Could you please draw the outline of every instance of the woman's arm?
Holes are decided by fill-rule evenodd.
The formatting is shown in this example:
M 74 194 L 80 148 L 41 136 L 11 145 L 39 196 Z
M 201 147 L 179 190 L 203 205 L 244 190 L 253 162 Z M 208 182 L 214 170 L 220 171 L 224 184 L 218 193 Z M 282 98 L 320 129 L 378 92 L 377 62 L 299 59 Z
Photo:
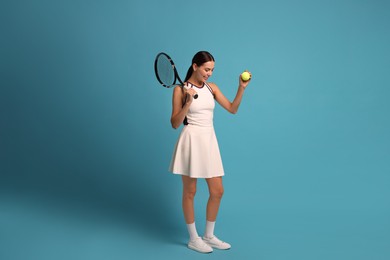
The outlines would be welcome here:
M 243 81 L 240 75 L 239 80 L 239 84 L 237 92 L 233 102 L 231 102 L 226 98 L 218 87 L 218 86 L 212 83 L 210 83 L 211 88 L 212 87 L 215 98 L 216 101 L 224 108 L 228 111 L 233 114 L 236 114 L 240 105 L 245 89 L 249 83 L 250 81 L 251 80 L 245 81 Z
M 182 124 L 185 117 L 193 100 L 193 96 L 196 92 L 192 89 L 190 89 L 186 90 L 179 86 L 177 86 L 176 88 L 175 86 L 173 93 L 172 108 L 171 123 L 172 127 L 176 129 Z M 185 97 L 185 102 L 183 106 L 184 99 Z

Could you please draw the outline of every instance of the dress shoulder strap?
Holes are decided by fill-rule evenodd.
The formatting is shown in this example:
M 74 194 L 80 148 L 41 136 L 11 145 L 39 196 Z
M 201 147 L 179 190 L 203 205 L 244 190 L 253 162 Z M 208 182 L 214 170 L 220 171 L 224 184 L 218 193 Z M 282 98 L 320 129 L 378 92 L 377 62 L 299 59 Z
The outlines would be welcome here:
M 214 96 L 213 90 L 205 81 L 204 85 L 206 86 L 213 96 Z

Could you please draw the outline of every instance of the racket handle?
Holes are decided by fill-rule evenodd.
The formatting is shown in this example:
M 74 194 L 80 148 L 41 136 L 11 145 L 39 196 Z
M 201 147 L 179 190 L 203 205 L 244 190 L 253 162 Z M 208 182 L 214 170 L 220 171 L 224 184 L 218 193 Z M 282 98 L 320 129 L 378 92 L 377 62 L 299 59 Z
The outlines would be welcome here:
M 195 99 L 199 98 L 198 97 L 198 94 L 196 94 L 192 97 Z M 187 89 L 188 89 L 192 88 L 188 86 L 189 85 L 185 85 L 183 86 Z

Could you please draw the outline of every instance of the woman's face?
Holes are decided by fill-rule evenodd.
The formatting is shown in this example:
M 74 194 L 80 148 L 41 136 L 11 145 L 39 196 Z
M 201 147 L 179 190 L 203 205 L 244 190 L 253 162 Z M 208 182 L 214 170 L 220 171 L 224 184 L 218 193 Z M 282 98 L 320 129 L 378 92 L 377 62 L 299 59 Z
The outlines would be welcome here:
M 211 61 L 204 63 L 200 66 L 197 66 L 195 63 L 193 67 L 194 69 L 195 75 L 197 79 L 198 80 L 202 82 L 206 82 L 213 72 L 215 63 L 214 61 Z

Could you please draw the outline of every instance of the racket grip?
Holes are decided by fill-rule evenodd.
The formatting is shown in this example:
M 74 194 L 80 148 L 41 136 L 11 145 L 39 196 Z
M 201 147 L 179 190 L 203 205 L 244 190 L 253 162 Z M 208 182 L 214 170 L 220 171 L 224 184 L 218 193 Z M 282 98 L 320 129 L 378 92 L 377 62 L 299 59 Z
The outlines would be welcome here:
M 198 97 L 198 94 L 196 94 L 192 97 L 195 99 L 199 98 Z M 187 89 L 188 89 L 192 88 L 188 86 L 189 85 L 185 85 L 183 86 Z

